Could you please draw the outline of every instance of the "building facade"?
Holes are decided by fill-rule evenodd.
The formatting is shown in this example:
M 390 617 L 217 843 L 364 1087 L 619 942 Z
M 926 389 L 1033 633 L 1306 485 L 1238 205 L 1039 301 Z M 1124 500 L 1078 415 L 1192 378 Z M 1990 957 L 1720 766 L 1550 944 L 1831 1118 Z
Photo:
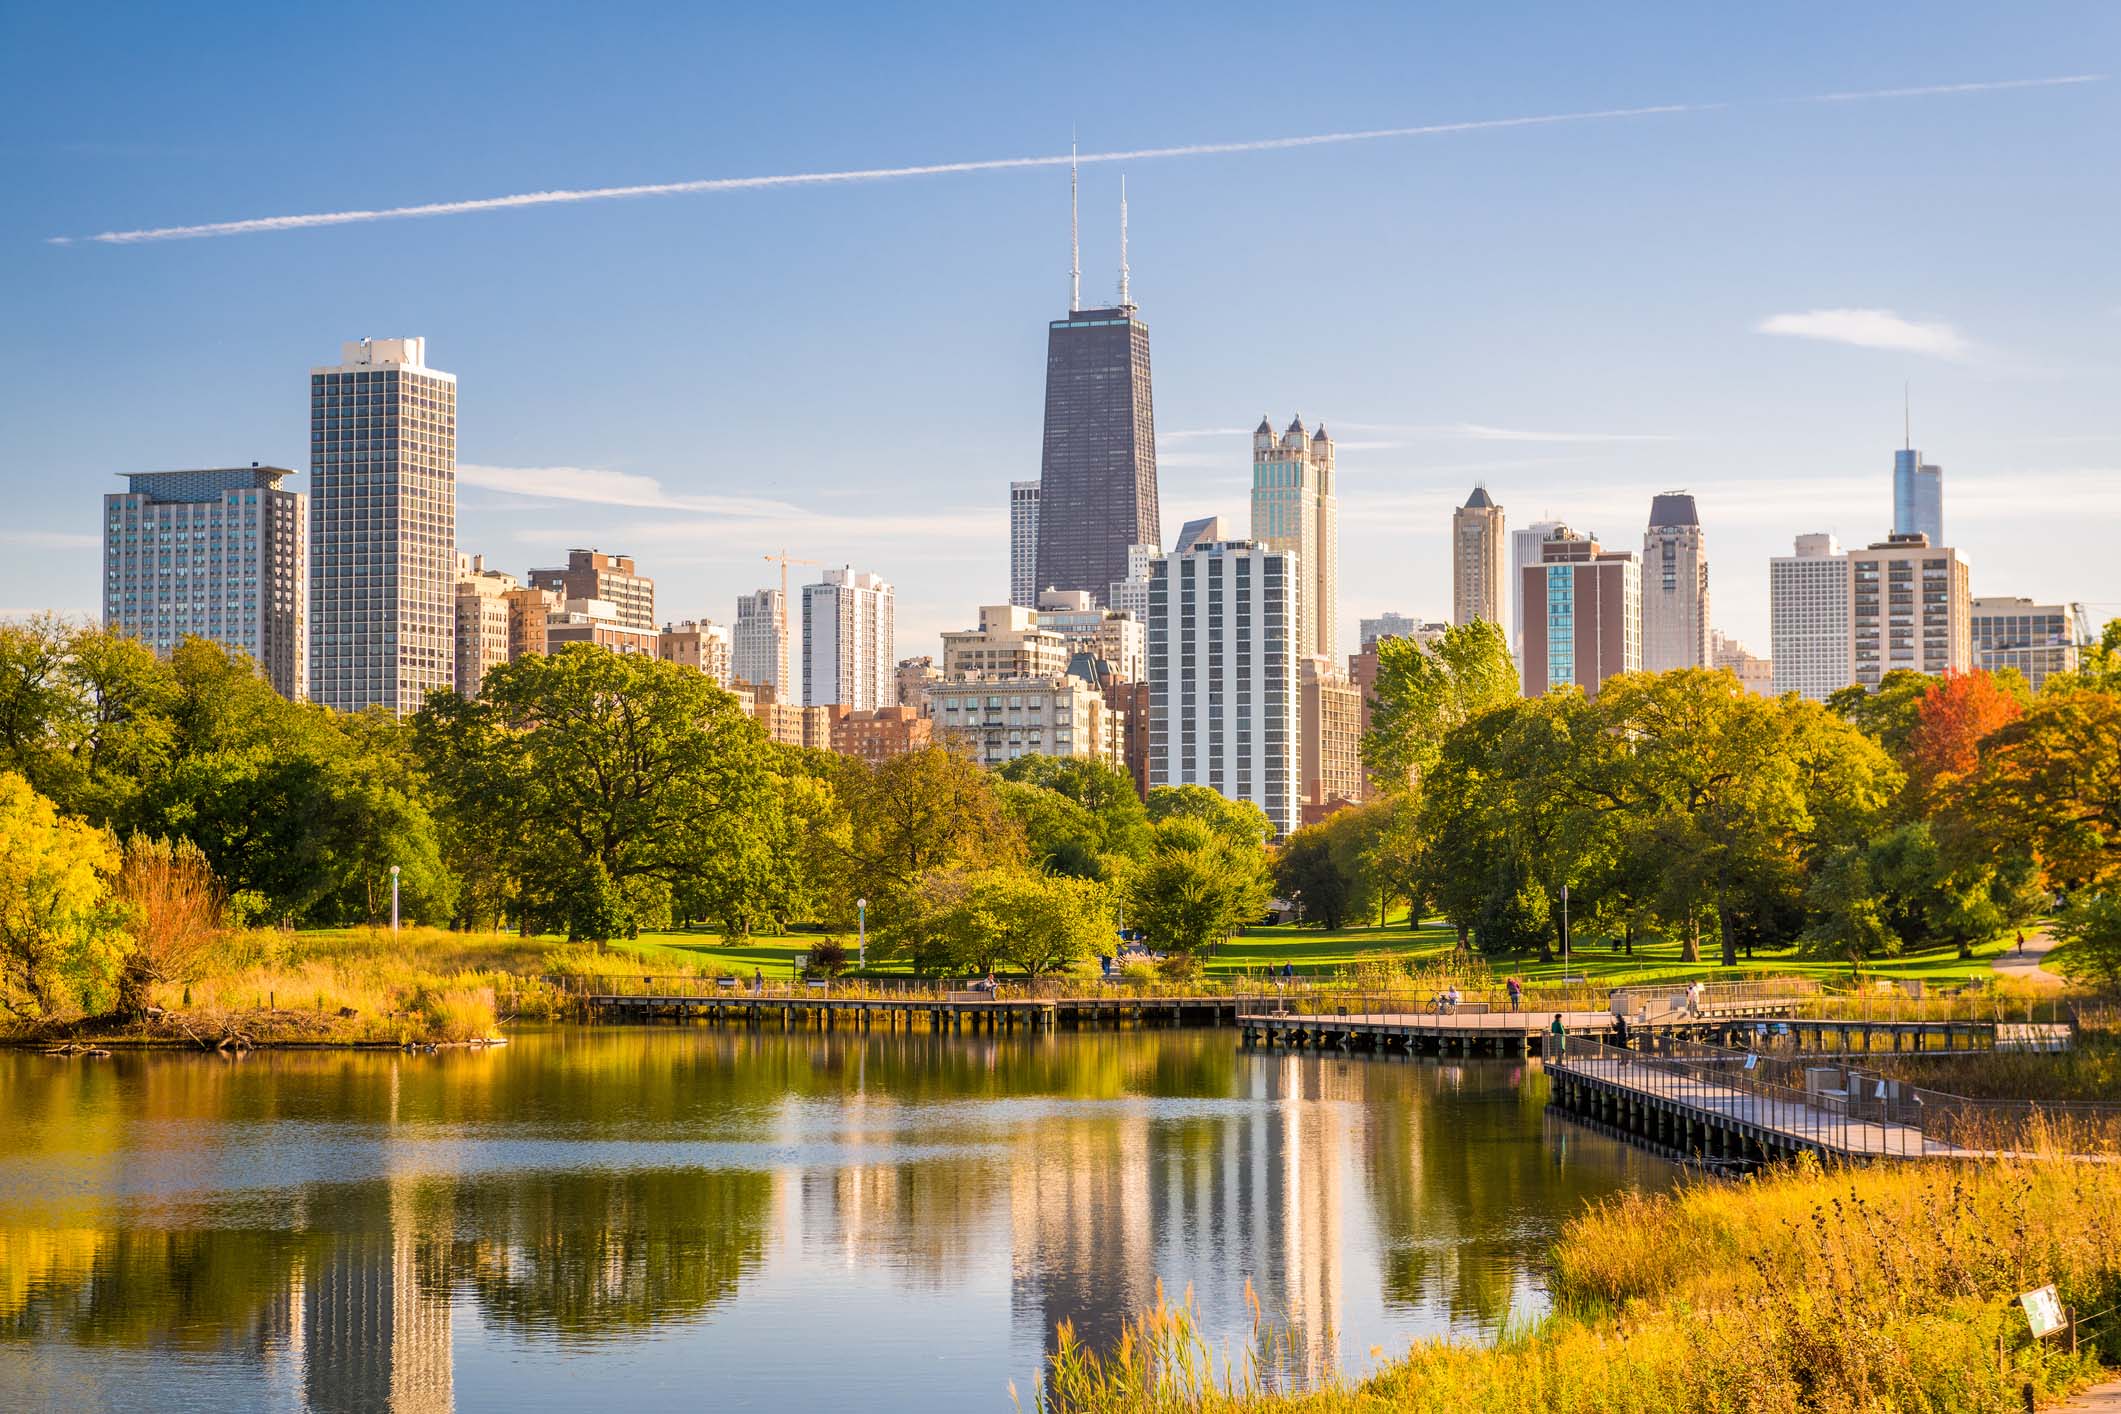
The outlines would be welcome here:
M 469 698 L 478 696 L 488 671 L 513 659 L 510 595 L 521 587 L 513 574 L 486 568 L 484 556 L 459 554 L 455 594 L 455 686 L 460 695 Z
M 1771 660 L 1751 652 L 1742 642 L 1712 629 L 1710 651 L 1712 667 L 1732 672 L 1748 692 L 1763 696 L 1775 696 Z
M 656 627 L 654 579 L 639 575 L 631 557 L 606 554 L 592 549 L 569 549 L 566 567 L 530 570 L 527 582 L 534 587 L 557 591 L 566 599 L 598 600 L 613 604 L 623 625 L 650 630 Z
M 1146 626 L 1143 618 L 1097 605 L 1082 591 L 1047 591 L 1039 596 L 1037 618 L 1039 629 L 1059 635 L 1074 654 L 1086 652 L 1110 665 L 1115 676 L 1132 681 L 1143 680 L 1146 652 Z
M 1894 453 L 1893 510 L 1893 535 L 1924 534 L 1932 546 L 1945 546 L 1942 523 L 1942 472 L 1940 466 L 1924 462 L 1918 449 L 1904 448 Z
M 1127 547 L 1127 577 L 1113 582 L 1109 588 L 1106 602 L 1113 611 L 1126 614 L 1138 621 L 1146 623 L 1148 607 L 1148 585 L 1154 562 L 1163 555 L 1160 546 L 1153 544 L 1137 544 Z
M 1796 536 L 1793 555 L 1773 557 L 1770 562 L 1771 619 L 1770 660 L 1774 695 L 1795 693 L 1820 703 L 1850 683 L 1849 579 L 1845 558 L 1835 537 L 1824 532 Z
M 1510 624 L 1512 654 L 1521 663 L 1523 656 L 1523 644 L 1526 603 L 1516 588 L 1522 583 L 1524 567 L 1541 563 L 1541 547 L 1545 539 L 1555 531 L 1563 528 L 1562 521 L 1547 519 L 1533 522 L 1523 528 L 1510 533 L 1510 566 L 1508 584 L 1512 600 Z
M 1603 551 L 1598 542 L 1561 527 L 1542 542 L 1542 563 L 1525 568 L 1518 591 L 1527 601 L 1522 677 L 1525 696 L 1540 697 L 1552 687 L 1574 685 L 1594 699 L 1601 684 L 1612 675 L 1641 670 L 1641 567 L 1630 552 Z
M 1010 562 L 1011 580 L 1010 603 L 1025 607 L 1035 606 L 1039 589 L 1037 560 L 1040 482 L 1036 480 L 1010 481 Z
M 510 662 L 530 654 L 541 654 L 546 651 L 546 628 L 550 617 L 562 609 L 564 600 L 558 592 L 527 587 L 506 592 L 509 618 Z
M 1044 433 L 1039 488 L 1035 588 L 1083 589 L 1103 601 L 1113 582 L 1127 577 L 1129 546 L 1161 543 L 1148 329 L 1124 294 L 1117 307 L 1076 310 L 1049 325 Z
M 981 606 L 978 628 L 942 633 L 943 652 L 942 675 L 946 680 L 967 677 L 1045 677 L 1064 673 L 1075 650 L 1066 637 L 1044 625 L 1039 610 L 1011 605 Z
M 938 738 L 964 743 L 982 764 L 991 768 L 1025 755 L 1095 758 L 1125 769 L 1125 737 L 1122 717 L 1111 710 L 1097 685 L 1081 677 L 1062 673 L 986 680 L 947 680 L 930 688 L 930 719 Z
M 559 608 L 548 612 L 545 621 L 545 653 L 556 653 L 569 644 L 581 643 L 592 644 L 614 652 L 655 658 L 661 656 L 661 634 L 655 628 L 642 628 L 626 622 L 617 606 L 608 601 L 576 598 L 564 600 Z
M 659 635 L 658 653 L 661 658 L 697 670 L 719 685 L 727 686 L 732 680 L 730 633 L 727 627 L 708 620 L 689 620 L 665 625 Z
M 1655 672 L 1708 665 L 1711 661 L 1709 571 L 1705 540 L 1694 497 L 1682 491 L 1654 495 L 1643 543 L 1643 623 L 1641 635 L 1644 670 Z
M 245 468 L 127 474 L 128 490 L 103 497 L 103 617 L 106 627 L 137 639 L 165 657 L 188 636 L 205 638 L 249 655 L 273 689 L 293 701 L 306 695 L 308 667 L 305 633 L 305 499 L 279 487 L 288 469 L 255 465 Z
M 1502 625 L 1506 624 L 1504 567 L 1505 523 L 1503 508 L 1493 502 L 1485 487 L 1477 485 L 1465 504 L 1453 512 L 1453 623 L 1461 626 L 1480 619 Z
M 1361 757 L 1361 733 L 1363 729 L 1363 691 L 1323 656 L 1304 657 L 1300 666 L 1299 736 L 1301 756 L 1302 805 L 1316 809 L 1337 801 L 1357 802 L 1364 798 L 1365 777 Z
M 821 581 L 803 586 L 802 620 L 805 706 L 838 705 L 858 712 L 896 705 L 895 598 L 892 585 L 875 574 L 846 567 L 826 570 Z
M 932 744 L 932 724 L 917 708 L 891 705 L 867 711 L 840 711 L 833 719 L 831 725 L 831 749 L 839 754 L 859 758 L 873 765 Z
M 1931 546 L 1925 534 L 1897 534 L 1846 556 L 1850 602 L 1849 679 L 1871 690 L 1886 673 L 1900 668 L 1930 674 L 1970 670 L 1973 665 L 1969 568 L 1950 547 Z
M 731 635 L 732 671 L 738 681 L 775 688 L 785 700 L 793 700 L 792 685 L 780 681 L 787 658 L 784 640 L 786 626 L 782 612 L 782 595 L 778 589 L 766 588 L 738 597 Z
M 910 708 L 925 716 L 928 710 L 928 687 L 942 680 L 943 674 L 931 655 L 922 655 L 900 661 L 895 668 L 895 705 Z
M 322 705 L 349 712 L 379 705 L 403 715 L 418 710 L 428 692 L 453 687 L 456 547 L 456 378 L 425 364 L 425 339 L 416 337 L 345 342 L 341 364 L 311 371 L 311 474 L 309 541 L 310 696 Z
M 1976 667 L 1993 672 L 2011 667 L 2021 673 L 2036 693 L 2051 675 L 2075 672 L 2079 668 L 2082 637 L 2088 630 L 2073 604 L 2040 604 L 2023 597 L 1984 596 L 1973 598 L 1970 606 L 1972 646 Z
M 1253 485 L 1251 503 L 1251 540 L 1296 555 L 1301 573 L 1298 589 L 1298 656 L 1332 656 L 1337 653 L 1338 569 L 1337 495 L 1334 478 L 1334 448 L 1323 426 L 1309 433 L 1298 416 L 1278 439 L 1264 415 L 1253 436 Z
M 1205 541 L 1158 561 L 1151 583 L 1148 670 L 1151 693 L 1150 785 L 1200 784 L 1227 797 L 1259 804 L 1280 834 L 1297 827 L 1301 803 L 1298 658 L 1294 651 L 1300 568 L 1294 555 L 1246 541 Z

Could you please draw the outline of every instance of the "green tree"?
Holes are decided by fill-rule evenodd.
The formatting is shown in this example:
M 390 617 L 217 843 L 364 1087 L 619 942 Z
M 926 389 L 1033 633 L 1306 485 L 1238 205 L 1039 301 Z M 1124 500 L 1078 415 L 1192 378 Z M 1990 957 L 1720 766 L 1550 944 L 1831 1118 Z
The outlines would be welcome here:
M 1087 811 L 1097 823 L 1099 836 L 1096 848 L 1100 854 L 1131 860 L 1142 858 L 1147 850 L 1149 821 L 1145 805 L 1135 790 L 1132 777 L 1125 771 L 1092 757 L 1058 757 L 1034 753 L 1008 761 L 996 773 L 1004 780 L 1035 786 L 1057 793 Z
M 1419 789 L 1424 775 L 1433 764 L 1448 733 L 1458 725 L 1518 697 L 1521 685 L 1502 629 L 1492 622 L 1476 620 L 1452 627 L 1433 645 L 1395 637 L 1377 641 L 1378 668 L 1369 730 L 1363 741 L 1364 762 L 1372 780 L 1386 793 Z
M 990 899 L 989 908 L 999 933 L 999 956 L 1034 977 L 1069 965 L 1114 946 L 1111 889 L 1098 881 L 1073 877 L 1048 876 L 1026 871 L 996 871 L 985 883 Z
M 112 899 L 110 881 L 118 866 L 117 848 L 107 832 L 61 813 L 17 772 L 0 772 L 0 1007 L 18 1018 L 35 1022 L 75 1010 L 100 1011 L 112 1002 L 129 941 L 123 927 L 125 910 Z
M 1858 683 L 1831 693 L 1825 705 L 1829 712 L 1850 723 L 1881 746 L 1895 761 L 1904 761 L 1921 716 L 1923 703 L 1938 679 L 1909 669 L 1894 669 L 1885 673 L 1875 687 L 1867 689 Z
M 1124 886 L 1127 923 L 1145 932 L 1152 945 L 1168 953 L 1195 959 L 1262 913 L 1272 894 L 1265 850 L 1257 843 L 1216 829 L 1192 814 L 1177 814 L 1156 822 L 1147 860 L 1130 870 Z
M 2054 927 L 2068 945 L 2059 955 L 2058 964 L 2069 977 L 2113 990 L 2121 990 L 2121 893 L 2106 891 L 2081 893 L 2072 899 Z
M 1023 832 L 1031 863 L 1044 872 L 1088 879 L 1103 879 L 1109 871 L 1101 848 L 1103 837 L 1098 821 L 1087 809 L 1057 791 L 1004 778 L 995 784 L 1004 810 Z
M 1337 860 L 1327 825 L 1323 823 L 1294 830 L 1274 855 L 1273 870 L 1275 892 L 1295 903 L 1303 921 L 1328 929 L 1339 929 L 1347 919 L 1355 889 L 1354 877 L 1341 858 Z
M 1209 787 L 1189 783 L 1176 786 L 1159 786 L 1151 788 L 1146 803 L 1146 815 L 1153 825 L 1180 818 L 1194 818 L 1231 841 L 1261 846 L 1274 835 L 1272 823 L 1260 807 L 1249 801 L 1229 799 Z
M 836 787 L 848 826 L 834 847 L 838 856 L 833 886 L 836 921 L 852 923 L 856 898 L 868 898 L 875 926 L 890 930 L 900 909 L 909 910 L 909 925 L 927 908 L 916 896 L 939 871 L 973 871 L 1020 866 L 1027 859 L 1023 832 L 1004 808 L 993 777 L 964 755 L 941 745 L 899 755 L 873 766 L 849 757 L 837 765 Z

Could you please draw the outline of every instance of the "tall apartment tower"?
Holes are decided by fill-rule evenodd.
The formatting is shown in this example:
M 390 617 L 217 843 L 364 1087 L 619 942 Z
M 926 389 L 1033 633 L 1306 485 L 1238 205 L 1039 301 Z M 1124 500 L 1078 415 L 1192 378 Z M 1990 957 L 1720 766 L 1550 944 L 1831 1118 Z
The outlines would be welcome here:
M 1121 209 L 1121 263 L 1118 301 L 1113 307 L 1082 309 L 1078 255 L 1068 318 L 1050 322 L 1035 587 L 1085 590 L 1103 603 L 1113 583 L 1127 577 L 1129 546 L 1161 543 L 1148 331 L 1131 299 L 1126 253 L 1126 208 L 1123 185 Z
M 402 715 L 418 710 L 428 692 L 454 686 L 454 601 L 456 558 L 456 376 L 426 366 L 424 337 L 345 342 L 340 365 L 311 370 L 310 696 L 322 705 L 349 712 L 380 705 Z
M 896 705 L 895 605 L 893 585 L 876 575 L 846 567 L 826 570 L 820 582 L 803 586 L 802 617 L 805 706 L 839 705 L 858 712 Z
M 1642 569 L 1631 553 L 1602 550 L 1598 542 L 1561 527 L 1542 542 L 1542 561 L 1524 570 L 1518 592 L 1527 604 L 1522 672 L 1524 696 L 1541 697 L 1549 688 L 1573 684 L 1594 698 L 1603 681 L 1616 674 L 1641 670 Z
M 305 497 L 279 488 L 289 469 L 255 465 L 242 468 L 126 474 L 129 490 L 104 496 L 104 624 L 112 630 L 137 638 L 164 657 L 188 636 L 203 637 L 248 654 L 275 691 L 295 701 L 304 695 L 307 679 L 304 607 Z
M 570 549 L 565 568 L 534 569 L 529 572 L 529 583 L 536 588 L 559 591 L 564 599 L 602 600 L 613 605 L 623 626 L 639 629 L 656 629 L 654 579 L 638 574 L 632 557 L 611 555 L 591 549 Z
M 1526 602 L 1517 589 L 1522 584 L 1524 567 L 1541 563 L 1542 545 L 1548 536 L 1564 527 L 1561 521 L 1548 519 L 1533 522 L 1526 527 L 1510 532 L 1510 565 L 1508 583 L 1512 597 L 1511 618 L 1511 644 L 1513 656 L 1522 663 Z
M 1773 557 L 1770 562 L 1771 620 L 1770 657 L 1773 693 L 1778 696 L 1793 692 L 1818 703 L 1850 684 L 1848 570 L 1838 542 L 1830 533 L 1797 535 L 1793 555 Z
M 1039 500 L 1041 483 L 1037 480 L 1010 481 L 1010 561 L 1011 589 L 1009 602 L 1020 607 L 1034 607 L 1039 590 L 1038 571 Z
M 1694 497 L 1682 491 L 1654 495 L 1643 543 L 1643 668 L 1652 673 L 1711 664 L 1708 558 Z
M 734 679 L 752 685 L 772 685 L 783 703 L 793 703 L 793 685 L 780 680 L 790 656 L 784 652 L 780 590 L 764 588 L 738 598 L 731 633 L 731 669 Z
M 1934 674 L 1972 669 L 1971 600 L 1968 566 L 1951 547 L 1932 546 L 1923 533 L 1898 534 L 1847 555 L 1850 612 L 1849 671 L 1851 682 L 1874 689 L 1885 673 L 1899 668 Z
M 1453 543 L 1454 623 L 1461 626 L 1482 618 L 1499 626 L 1505 623 L 1503 600 L 1505 525 L 1503 508 L 1493 502 L 1485 487 L 1477 485 L 1465 504 L 1453 512 Z
M 1252 801 L 1264 810 L 1279 834 L 1298 827 L 1301 796 L 1299 659 L 1294 651 L 1301 567 L 1296 555 L 1248 541 L 1199 541 L 1154 563 L 1150 587 L 1148 676 L 1150 688 L 1149 782 L 1154 785 L 1201 784 L 1233 799 Z
M 460 695 L 469 698 L 478 696 L 488 670 L 512 660 L 514 640 L 511 631 L 513 604 L 510 596 L 521 587 L 514 575 L 486 568 L 484 556 L 459 554 L 455 591 L 455 686 Z
M 1294 552 L 1299 558 L 1298 657 L 1337 655 L 1338 561 L 1337 498 L 1334 479 L 1334 447 L 1323 426 L 1310 434 L 1298 416 L 1278 439 L 1264 415 L 1253 437 L 1253 485 L 1251 505 L 1251 539 L 1274 549 Z
M 1942 472 L 1940 466 L 1923 462 L 1919 450 L 1908 447 L 1894 452 L 1893 508 L 1893 535 L 1924 534 L 1932 546 L 1944 546 L 1942 530 Z

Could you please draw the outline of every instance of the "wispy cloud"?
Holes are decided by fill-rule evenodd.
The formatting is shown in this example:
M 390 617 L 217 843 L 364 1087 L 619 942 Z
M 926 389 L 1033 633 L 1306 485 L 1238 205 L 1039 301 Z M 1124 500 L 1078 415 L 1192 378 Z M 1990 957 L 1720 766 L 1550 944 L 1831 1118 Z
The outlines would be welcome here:
M 1835 308 L 1774 315 L 1759 322 L 1758 332 L 1846 344 L 1864 348 L 1915 353 L 1950 359 L 1965 357 L 1973 349 L 1970 341 L 1949 323 L 1911 321 L 1890 310 L 1869 308 Z
M 81 237 L 49 237 L 54 244 L 84 242 L 117 245 L 278 232 L 384 221 L 459 215 L 555 205 L 650 197 L 854 183 L 1061 166 L 1279 151 L 1332 145 L 1699 113 L 1736 106 L 1725 102 L 1678 103 L 1452 122 L 1260 139 L 841 170 L 538 191 L 490 197 L 109 231 Z M 2078 75 L 1802 96 L 1769 102 L 1837 102 L 1915 98 L 2096 82 L 2104 75 Z
M 37 548 L 81 549 L 99 547 L 102 543 L 100 537 L 90 534 L 32 530 L 24 531 L 9 530 L 0 532 L 0 543 Z
M 1643 432 L 1565 431 L 1519 429 L 1467 422 L 1432 424 L 1389 424 L 1344 422 L 1337 425 L 1361 432 L 1372 432 L 1424 438 L 1539 443 L 1605 443 L 1662 442 L 1674 440 L 1671 434 Z
M 472 464 L 458 466 L 459 485 L 533 499 L 582 502 L 637 509 L 670 509 L 754 517 L 799 516 L 804 512 L 791 503 L 774 500 L 713 495 L 697 496 L 672 494 L 655 478 L 612 470 L 563 466 L 543 467 L 508 467 Z

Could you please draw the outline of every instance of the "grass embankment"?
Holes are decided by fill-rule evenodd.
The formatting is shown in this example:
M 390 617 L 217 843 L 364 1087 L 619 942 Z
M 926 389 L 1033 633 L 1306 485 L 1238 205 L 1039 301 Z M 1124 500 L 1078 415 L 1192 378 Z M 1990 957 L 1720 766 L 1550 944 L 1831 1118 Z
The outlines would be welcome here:
M 1364 1381 L 1288 1397 L 1264 1391 L 1256 1363 L 1209 1349 L 1182 1307 L 1146 1314 L 1116 1350 L 1101 1358 L 1062 1342 L 1040 1407 L 1080 1414 L 1150 1410 L 1258 1411 L 1262 1414 L 1344 1414 L 1348 1411 L 1468 1411 L 1519 1414 L 1606 1414 L 1610 1411 L 2003 1411 L 2020 1409 L 2026 1384 L 2047 1403 L 2096 1377 L 2094 1337 L 2109 1359 L 2121 1352 L 2113 1317 L 2085 1330 L 2082 1353 L 2030 1341 L 2015 1294 L 2053 1281 L 2064 1304 L 2088 1315 L 2121 1301 L 2121 1165 L 2034 1159 L 1973 1165 L 1905 1165 L 1823 1173 L 1809 1163 L 1736 1184 L 1708 1179 L 1660 1196 L 1624 1195 L 1596 1206 L 1569 1224 L 1553 1254 L 1556 1313 L 1489 1346 L 1446 1341 L 1420 1343 Z

